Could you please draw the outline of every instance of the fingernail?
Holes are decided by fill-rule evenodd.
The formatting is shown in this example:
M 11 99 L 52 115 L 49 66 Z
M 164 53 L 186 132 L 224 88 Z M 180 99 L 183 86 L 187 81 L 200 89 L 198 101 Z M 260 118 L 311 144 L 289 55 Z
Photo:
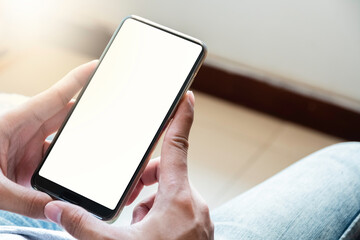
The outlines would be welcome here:
M 55 205 L 55 204 L 50 203 L 46 205 L 45 208 L 44 215 L 45 213 L 46 218 L 55 223 L 60 224 L 61 224 L 61 219 L 62 209 Z
M 192 105 L 193 107 L 195 103 L 195 97 L 192 91 L 188 91 L 187 93 L 189 97 L 190 101 L 190 102 Z

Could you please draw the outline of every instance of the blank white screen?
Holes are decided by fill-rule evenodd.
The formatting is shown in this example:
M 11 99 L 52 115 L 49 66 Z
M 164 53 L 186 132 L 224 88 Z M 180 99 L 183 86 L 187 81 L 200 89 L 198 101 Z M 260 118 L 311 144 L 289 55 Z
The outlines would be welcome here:
M 43 177 L 86 197 L 110 209 L 114 209 L 162 122 L 175 98 L 202 50 L 202 46 L 129 18 L 122 26 L 62 132 L 47 158 L 39 173 Z M 65 167 L 67 171 L 58 171 Z

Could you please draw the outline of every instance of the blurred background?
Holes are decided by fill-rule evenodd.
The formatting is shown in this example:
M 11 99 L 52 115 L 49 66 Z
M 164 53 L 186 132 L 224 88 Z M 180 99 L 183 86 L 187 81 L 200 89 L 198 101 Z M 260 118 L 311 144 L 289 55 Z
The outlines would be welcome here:
M 48 88 L 76 66 L 99 57 L 116 28 L 124 17 L 133 14 L 141 16 L 203 40 L 208 45 L 209 53 L 204 69 L 217 69 L 220 73 L 231 74 L 233 82 L 241 76 L 263 85 L 286 92 L 289 100 L 298 96 L 323 103 L 338 111 L 329 110 L 330 114 L 321 115 L 323 105 L 307 105 L 304 109 L 316 114 L 325 122 L 333 120 L 332 128 L 342 121 L 342 113 L 352 116 L 353 123 L 360 115 L 360 2 L 355 0 L 307 0 L 299 1 L 277 0 L 241 0 L 219 1 L 191 0 L 175 1 L 153 0 L 125 1 L 107 0 L 103 1 L 37 0 L 0 0 L 0 93 L 0 102 L 5 109 L 26 100 L 26 96 L 32 96 Z M 359 139 L 359 135 L 349 138 L 319 129 L 302 126 L 298 121 L 274 114 L 270 111 L 262 112 L 260 108 L 253 109 L 247 105 L 195 88 L 196 104 L 196 117 L 190 141 L 189 168 L 191 180 L 212 209 L 261 182 L 303 157 L 321 148 L 341 141 Z M 118 223 L 126 223 L 130 221 L 133 204 L 125 210 Z M 272 103 L 272 101 L 253 91 L 251 97 Z M 140 198 L 156 190 L 156 186 L 145 189 Z M 220 77 L 212 80 L 220 88 L 225 84 Z M 359 125 L 350 125 L 350 131 L 359 131 Z M 236 88 L 232 93 L 236 97 Z M 154 155 L 159 155 L 159 148 Z M 288 105 L 289 110 L 294 106 Z

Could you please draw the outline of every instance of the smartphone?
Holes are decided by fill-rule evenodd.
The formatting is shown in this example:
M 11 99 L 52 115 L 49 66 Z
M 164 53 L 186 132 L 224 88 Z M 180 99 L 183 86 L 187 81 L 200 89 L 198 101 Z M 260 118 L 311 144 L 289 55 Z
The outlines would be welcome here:
M 55 198 L 81 206 L 102 220 L 111 221 L 117 217 L 138 181 L 150 157 L 151 152 L 180 100 L 188 89 L 206 55 L 206 48 L 202 42 L 198 40 L 145 19 L 135 16 L 130 16 L 123 20 L 113 36 L 101 57 L 99 64 L 89 80 L 80 93 L 75 104 L 55 136 L 42 161 L 32 177 L 31 182 L 33 188 L 44 192 Z

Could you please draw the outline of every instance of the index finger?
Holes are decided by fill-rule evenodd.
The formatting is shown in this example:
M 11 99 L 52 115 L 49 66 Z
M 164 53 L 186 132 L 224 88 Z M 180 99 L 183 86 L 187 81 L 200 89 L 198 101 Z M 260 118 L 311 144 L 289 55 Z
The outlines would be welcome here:
M 43 210 L 45 205 L 52 200 L 50 196 L 44 193 L 33 190 L 17 184 L 13 182 L 4 176 L 0 176 L 0 185 L 2 185 L 0 189 L 0 196 L 2 196 L 0 199 L 0 209 L 28 216 L 34 218 L 44 218 Z
M 83 87 L 98 63 L 98 60 L 95 60 L 88 63 L 82 65 L 76 68 L 70 72 L 62 79 L 50 88 L 47 90 L 33 97 L 27 104 L 27 106 L 33 116 L 34 117 L 41 122 L 43 122 L 53 116 L 62 109 L 63 109 L 79 90 Z
M 190 131 L 194 117 L 194 96 L 192 92 L 188 92 L 182 100 L 166 133 L 162 147 L 161 154 L 159 182 L 162 188 L 167 186 L 172 189 L 174 185 L 181 185 L 186 178 L 186 181 L 188 176 L 187 167 L 187 152 L 189 144 L 188 141 Z
M 144 186 L 149 186 L 153 184 L 158 182 L 158 170 L 160 161 L 160 157 L 153 159 L 149 162 L 144 171 L 140 179 L 126 204 L 127 205 L 129 205 L 137 198 Z

